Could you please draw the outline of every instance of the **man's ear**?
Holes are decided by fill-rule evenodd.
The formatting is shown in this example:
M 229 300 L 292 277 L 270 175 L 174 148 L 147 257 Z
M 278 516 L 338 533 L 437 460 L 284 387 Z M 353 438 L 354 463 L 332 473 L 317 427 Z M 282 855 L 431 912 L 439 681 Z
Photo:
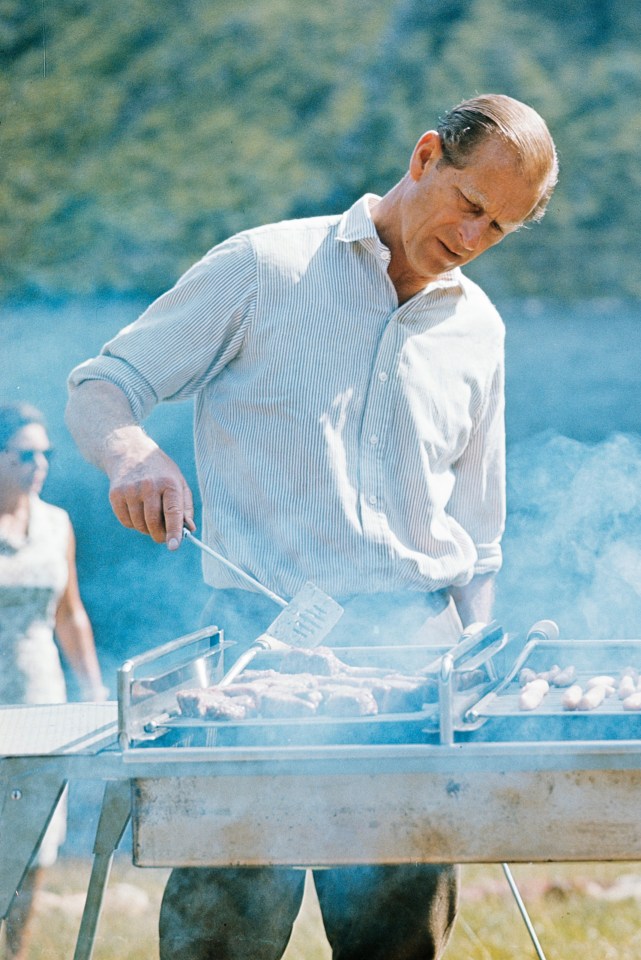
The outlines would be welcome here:
M 427 130 L 418 141 L 415 147 L 410 161 L 409 172 L 411 177 L 416 181 L 420 179 L 427 166 L 437 162 L 442 158 L 442 148 L 440 135 L 434 130 Z

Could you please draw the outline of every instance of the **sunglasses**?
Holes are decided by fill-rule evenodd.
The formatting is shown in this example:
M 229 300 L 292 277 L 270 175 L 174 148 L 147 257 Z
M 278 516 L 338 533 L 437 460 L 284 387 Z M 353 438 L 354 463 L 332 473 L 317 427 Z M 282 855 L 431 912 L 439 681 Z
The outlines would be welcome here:
M 14 454 L 19 462 L 24 465 L 29 464 L 34 462 L 38 456 L 43 456 L 49 462 L 53 455 L 53 448 L 48 448 L 43 450 L 25 449 L 5 448 L 5 452 L 8 452 Z

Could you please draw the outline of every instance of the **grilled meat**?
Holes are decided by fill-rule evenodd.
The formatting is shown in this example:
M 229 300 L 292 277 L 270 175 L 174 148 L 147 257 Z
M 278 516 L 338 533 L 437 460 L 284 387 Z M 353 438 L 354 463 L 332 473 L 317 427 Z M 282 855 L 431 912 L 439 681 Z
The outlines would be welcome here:
M 314 650 L 296 649 L 283 654 L 279 670 L 246 670 L 228 685 L 198 690 L 182 690 L 176 695 L 180 711 L 185 716 L 206 719 L 227 719 L 234 720 L 257 715 L 266 718 L 297 718 L 317 714 L 332 716 L 372 716 L 381 713 L 403 713 L 420 711 L 425 703 L 436 702 L 438 695 L 438 682 L 423 675 L 415 676 L 395 673 L 381 668 L 354 668 L 343 662 L 328 648 L 319 647 Z

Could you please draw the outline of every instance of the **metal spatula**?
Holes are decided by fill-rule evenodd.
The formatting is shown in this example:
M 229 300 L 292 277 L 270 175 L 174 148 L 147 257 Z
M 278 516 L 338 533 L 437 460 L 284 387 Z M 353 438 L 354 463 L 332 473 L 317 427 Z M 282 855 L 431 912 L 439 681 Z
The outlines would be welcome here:
M 342 616 L 343 609 L 338 603 L 309 581 L 289 602 L 279 596 L 243 570 L 195 537 L 187 528 L 183 528 L 183 537 L 230 569 L 256 589 L 284 608 L 280 614 L 239 658 L 225 676 L 223 684 L 229 683 L 260 650 L 285 650 L 292 647 L 313 648 L 319 645 Z

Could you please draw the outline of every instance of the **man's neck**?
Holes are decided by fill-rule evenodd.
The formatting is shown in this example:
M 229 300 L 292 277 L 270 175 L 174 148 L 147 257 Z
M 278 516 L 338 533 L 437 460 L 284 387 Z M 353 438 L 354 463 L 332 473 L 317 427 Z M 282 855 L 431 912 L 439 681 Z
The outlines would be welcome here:
M 395 288 L 400 306 L 422 290 L 430 283 L 440 279 L 440 275 L 430 276 L 418 276 L 411 270 L 404 253 L 398 222 L 398 205 L 403 186 L 403 180 L 378 201 L 370 200 L 370 210 L 373 222 L 381 241 L 390 250 L 391 258 L 388 269 L 388 276 Z

